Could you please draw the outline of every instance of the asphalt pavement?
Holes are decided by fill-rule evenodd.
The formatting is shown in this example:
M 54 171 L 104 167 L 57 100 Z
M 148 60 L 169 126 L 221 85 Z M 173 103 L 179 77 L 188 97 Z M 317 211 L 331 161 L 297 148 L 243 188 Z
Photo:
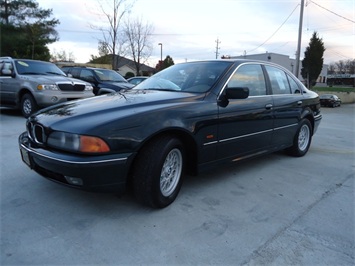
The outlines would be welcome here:
M 130 192 L 122 196 L 84 192 L 64 187 L 41 177 L 22 163 L 18 147 L 17 137 L 25 130 L 25 119 L 16 111 L 1 108 L 0 117 L 0 205 L 0 265 L 355 265 L 355 104 L 349 104 L 336 108 L 322 108 L 323 119 L 307 155 L 300 158 L 290 157 L 280 152 L 241 163 L 223 167 L 195 176 L 187 176 L 177 200 L 165 209 L 157 210 L 142 206 L 136 202 Z

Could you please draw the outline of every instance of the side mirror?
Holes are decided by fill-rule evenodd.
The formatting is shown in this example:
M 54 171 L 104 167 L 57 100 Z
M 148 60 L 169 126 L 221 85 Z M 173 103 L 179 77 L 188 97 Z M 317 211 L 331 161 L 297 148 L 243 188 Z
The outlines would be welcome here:
M 237 87 L 229 88 L 227 87 L 225 91 L 225 92 L 227 99 L 245 99 L 249 97 L 249 91 L 248 87 Z
M 219 106 L 224 107 L 226 107 L 229 103 L 229 99 L 245 99 L 249 97 L 249 89 L 246 87 L 232 87 L 230 88 L 226 87 L 223 93 L 218 100 L 218 102 Z

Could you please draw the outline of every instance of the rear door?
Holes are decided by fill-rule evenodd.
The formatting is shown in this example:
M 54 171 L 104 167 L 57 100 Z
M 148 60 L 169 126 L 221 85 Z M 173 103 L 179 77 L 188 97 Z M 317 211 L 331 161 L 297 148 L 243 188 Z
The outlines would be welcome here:
M 229 104 L 225 107 L 219 107 L 219 129 L 218 133 L 219 137 L 218 157 L 221 159 L 231 159 L 235 160 L 246 155 L 265 152 L 269 147 L 271 143 L 273 127 L 273 112 L 272 108 L 273 102 L 272 96 L 268 94 L 264 73 L 260 64 L 254 63 L 241 65 L 232 76 L 227 85 L 229 88 L 238 87 L 247 87 L 250 93 L 248 99 L 241 99 L 229 100 Z

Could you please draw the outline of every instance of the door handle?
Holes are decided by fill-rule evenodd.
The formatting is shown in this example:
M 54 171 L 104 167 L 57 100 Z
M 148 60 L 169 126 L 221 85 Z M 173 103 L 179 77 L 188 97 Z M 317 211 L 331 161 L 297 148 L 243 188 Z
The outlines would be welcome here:
M 270 109 L 272 109 L 273 105 L 271 104 L 267 104 L 266 103 L 265 108 L 269 110 Z
M 298 101 L 297 104 L 297 105 L 301 106 L 299 105 L 302 105 L 302 101 Z

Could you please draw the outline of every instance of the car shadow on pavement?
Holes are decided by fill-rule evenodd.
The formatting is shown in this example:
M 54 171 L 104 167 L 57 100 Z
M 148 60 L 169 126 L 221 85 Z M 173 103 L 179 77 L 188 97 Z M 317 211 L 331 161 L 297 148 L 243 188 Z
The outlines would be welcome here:
M 1 115 L 14 116 L 22 116 L 21 111 L 19 110 L 9 108 L 1 107 L 0 108 L 0 113 Z

